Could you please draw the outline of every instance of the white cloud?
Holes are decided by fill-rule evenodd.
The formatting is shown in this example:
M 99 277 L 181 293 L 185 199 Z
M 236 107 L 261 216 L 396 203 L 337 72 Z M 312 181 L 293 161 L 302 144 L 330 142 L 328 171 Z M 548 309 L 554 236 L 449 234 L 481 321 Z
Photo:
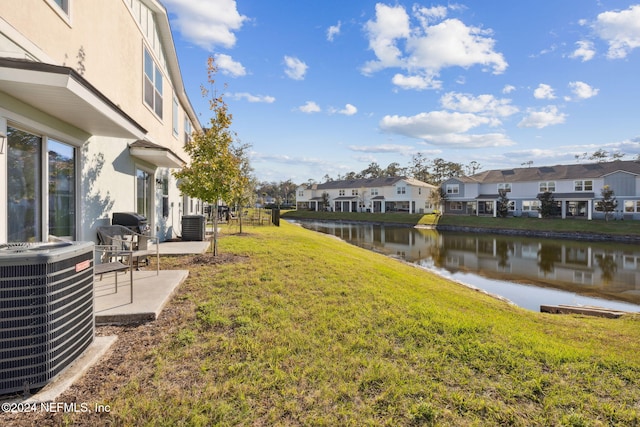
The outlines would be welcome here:
M 403 89 L 412 89 L 416 90 L 433 89 L 437 89 L 441 88 L 442 82 L 437 80 L 433 80 L 433 76 L 421 76 L 419 75 L 407 76 L 400 74 L 396 74 L 392 79 L 392 83 L 399 87 Z
M 285 74 L 292 79 L 297 80 L 303 80 L 305 76 L 306 72 L 308 68 L 307 64 L 295 57 L 285 56 L 284 59 L 286 68 L 285 69 Z
M 495 41 L 490 37 L 491 32 L 478 27 L 468 26 L 458 19 L 445 19 L 447 10 L 443 7 L 428 8 L 415 6 L 412 11 L 418 24 L 413 26 L 409 15 L 403 6 L 389 6 L 379 3 L 376 6 L 376 18 L 367 22 L 366 31 L 369 41 L 369 47 L 374 53 L 376 60 L 368 61 L 362 68 L 362 72 L 367 75 L 386 68 L 398 68 L 406 71 L 406 75 L 395 74 L 393 83 L 403 88 L 417 89 L 438 88 L 442 85 L 437 80 L 442 69 L 450 67 L 468 68 L 479 64 L 486 70 L 498 75 L 506 70 L 507 64 L 502 54 L 494 51 Z
M 430 23 L 439 21 L 446 18 L 448 12 L 446 7 L 442 6 L 437 6 L 429 8 L 425 7 L 422 7 L 418 5 L 413 5 L 413 13 L 416 18 L 420 21 L 422 28 L 427 27 Z
M 527 115 L 518 125 L 518 127 L 531 128 L 536 128 L 541 129 L 548 126 L 564 123 L 566 118 L 566 114 L 560 112 L 556 106 L 548 106 L 540 110 L 531 109 L 527 110 Z
M 505 85 L 502 90 L 503 95 L 504 94 L 508 94 L 516 90 L 516 87 L 512 85 Z
M 230 75 L 234 77 L 240 77 L 246 75 L 246 71 L 244 67 L 241 63 L 234 61 L 231 56 L 224 54 L 215 54 L 215 61 L 219 68 L 223 74 Z
M 607 42 L 609 46 L 607 57 L 611 59 L 619 59 L 624 58 L 634 49 L 640 47 L 640 4 L 631 6 L 627 9 L 622 11 L 612 11 L 604 12 L 598 15 L 593 27 L 598 36 Z
M 569 85 L 574 95 L 579 99 L 587 99 L 593 97 L 597 95 L 599 91 L 599 89 L 594 88 L 589 85 L 585 83 L 580 81 L 570 82 Z
M 369 62 L 364 66 L 363 71 L 366 75 L 382 69 L 390 67 L 401 67 L 403 63 L 401 50 L 396 45 L 396 40 L 409 38 L 411 33 L 409 17 L 403 6 L 389 6 L 379 3 L 375 6 L 376 12 L 376 20 L 367 22 L 366 26 L 367 34 L 369 38 L 369 48 L 373 50 L 378 60 Z
M 384 131 L 390 132 L 421 139 L 428 139 L 436 135 L 440 135 L 465 132 L 479 125 L 489 123 L 489 119 L 474 114 L 442 111 L 434 111 L 426 113 L 420 113 L 414 116 L 384 116 L 380 123 L 380 127 Z
M 505 146 L 515 144 L 505 135 L 500 133 L 470 134 L 465 132 L 482 125 L 491 125 L 495 123 L 494 119 L 475 114 L 443 111 L 434 111 L 426 113 L 421 113 L 411 117 L 403 116 L 385 116 L 379 124 L 381 131 L 398 134 L 413 138 L 421 139 L 431 144 L 438 145 L 453 145 L 459 147 L 475 148 Z
M 299 111 L 310 114 L 313 113 L 321 112 L 321 109 L 315 102 L 311 101 L 307 101 L 304 105 L 297 108 Z
M 356 114 L 358 110 L 357 109 L 356 107 L 351 104 L 346 104 L 344 108 L 342 110 L 336 111 L 340 114 L 346 115 L 349 116 Z
M 468 94 L 450 92 L 443 95 L 440 100 L 442 106 L 447 109 L 467 113 L 473 113 L 495 117 L 506 117 L 514 114 L 518 112 L 518 108 L 512 105 L 510 99 L 497 99 L 492 95 L 486 94 L 475 96 Z
M 212 50 L 216 46 L 231 48 L 236 44 L 236 37 L 234 32 L 240 29 L 247 17 L 239 14 L 235 0 L 164 0 L 163 2 L 171 13 L 176 15 L 173 22 L 183 36 L 195 44 L 207 50 Z
M 489 133 L 485 134 L 448 134 L 430 141 L 432 144 L 456 146 L 462 148 L 477 148 L 500 147 L 516 145 L 515 143 L 504 134 L 500 133 Z
M 415 148 L 413 146 L 390 144 L 380 144 L 382 145 L 368 146 L 357 146 L 353 145 L 349 146 L 350 150 L 358 152 L 373 153 L 392 153 L 407 154 L 411 154 L 415 152 Z
M 228 95 L 233 99 L 239 100 L 244 99 L 252 103 L 272 103 L 276 100 L 273 96 L 254 95 L 244 92 L 239 93 L 235 93 Z
M 544 84 L 540 84 L 534 91 L 534 97 L 537 99 L 555 99 L 554 90 L 550 85 Z
M 327 40 L 332 42 L 336 36 L 340 34 L 341 28 L 341 22 L 339 21 L 336 25 L 330 26 L 327 30 Z
M 576 41 L 577 49 L 569 56 L 572 58 L 578 58 L 585 62 L 590 60 L 594 57 L 596 52 L 594 46 L 593 42 L 589 41 Z

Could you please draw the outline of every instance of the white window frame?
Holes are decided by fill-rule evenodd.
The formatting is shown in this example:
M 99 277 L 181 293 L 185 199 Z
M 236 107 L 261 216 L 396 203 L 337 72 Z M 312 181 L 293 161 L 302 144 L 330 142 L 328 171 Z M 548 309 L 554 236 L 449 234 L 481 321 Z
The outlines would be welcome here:
M 556 190 L 556 182 L 554 181 L 541 181 L 543 182 L 539 182 L 539 192 L 543 193 L 548 191 L 549 192 L 555 192 Z
M 179 132 L 179 103 L 177 98 L 174 94 L 173 99 L 172 124 L 173 130 L 173 135 L 178 138 Z
M 371 188 L 370 191 L 371 196 L 375 196 L 379 195 L 379 191 L 378 188 Z
M 356 189 L 352 189 L 351 191 L 351 195 L 353 196 L 357 196 L 358 194 L 358 190 Z
M 185 144 L 191 141 L 192 130 L 192 126 L 187 114 L 185 112 L 184 129 L 184 142 Z
M 579 192 L 589 192 L 593 191 L 593 180 L 575 180 L 574 183 L 574 191 Z
M 152 54 L 152 50 L 144 46 L 143 63 L 143 102 L 159 119 L 163 119 L 163 76 L 161 70 Z M 153 92 L 151 105 L 147 100 L 147 82 L 150 83 Z M 151 69 L 147 70 L 147 65 L 151 65 Z M 151 75 L 147 74 L 150 70 Z
M 449 202 L 449 204 L 450 210 L 455 211 L 462 211 L 463 209 L 463 207 L 462 202 L 456 201 L 452 201 L 454 202 Z
M 497 185 L 497 189 L 499 193 L 502 189 L 503 190 L 506 192 L 511 192 L 512 188 L 512 184 L 510 183 L 498 183 Z
M 627 213 L 640 213 L 640 200 L 625 200 L 624 203 L 624 212 Z
M 397 189 L 397 194 L 399 195 L 406 194 L 406 187 L 404 186 L 398 186 Z
M 459 194 L 459 184 L 447 184 L 446 187 L 446 194 Z
M 540 201 L 538 200 L 526 200 L 522 201 L 522 211 L 530 212 L 537 211 L 540 207 Z
M 73 0 L 60 0 L 58 3 L 58 0 L 45 0 L 56 14 L 57 14 L 69 25 L 71 25 L 71 4 Z
M 339 192 L 339 196 L 345 196 L 346 193 L 344 189 L 340 189 Z

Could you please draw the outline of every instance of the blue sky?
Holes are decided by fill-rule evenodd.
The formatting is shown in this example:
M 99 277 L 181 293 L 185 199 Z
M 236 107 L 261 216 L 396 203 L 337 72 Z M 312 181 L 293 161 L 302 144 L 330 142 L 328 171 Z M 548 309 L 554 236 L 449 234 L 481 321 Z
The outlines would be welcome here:
M 508 0 L 445 2 L 310 0 L 162 0 L 168 10 L 184 80 L 190 100 L 205 125 L 211 116 L 207 100 L 200 95 L 200 85 L 206 82 L 206 58 L 213 54 L 220 69 L 217 80 L 233 117 L 233 128 L 242 142 L 252 145 L 251 162 L 259 181 L 292 180 L 299 183 L 361 171 L 374 161 L 384 168 L 393 161 L 407 167 L 414 153 L 464 164 L 477 161 L 483 170 L 516 167 L 530 161 L 537 166 L 576 162 L 576 156 L 602 149 L 625 154 L 630 161 L 640 153 L 640 2 L 577 0 Z

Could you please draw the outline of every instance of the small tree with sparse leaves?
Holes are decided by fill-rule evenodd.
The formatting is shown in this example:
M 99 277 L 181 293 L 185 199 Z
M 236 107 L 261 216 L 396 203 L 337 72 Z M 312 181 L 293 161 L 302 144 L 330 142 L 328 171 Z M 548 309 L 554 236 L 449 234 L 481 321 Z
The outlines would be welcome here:
M 497 204 L 497 213 L 499 217 L 504 218 L 508 216 L 509 209 L 509 205 L 510 201 L 507 195 L 507 191 L 503 189 L 499 189 L 499 196 Z
M 178 179 L 180 189 L 182 193 L 209 203 L 214 207 L 214 219 L 212 253 L 217 256 L 217 233 L 218 201 L 229 201 L 233 198 L 235 190 L 241 181 L 242 169 L 242 159 L 236 155 L 234 144 L 237 136 L 230 129 L 232 118 L 222 97 L 214 93 L 209 102 L 213 116 L 210 120 L 209 125 L 204 131 L 194 133 L 191 139 L 184 148 L 190 159 L 190 164 L 172 174 Z M 218 69 L 212 56 L 208 61 L 208 83 L 212 86 Z M 208 96 L 209 92 L 204 86 L 202 90 L 203 96 Z
M 618 205 L 615 195 L 614 190 L 609 187 L 611 186 L 605 185 L 601 190 L 601 194 L 602 200 L 598 201 L 597 204 L 598 209 L 604 212 L 605 217 L 605 221 L 608 221 L 610 214 L 615 211 Z
M 549 218 L 557 215 L 557 205 L 554 198 L 553 193 L 546 190 L 545 192 L 538 196 L 538 198 L 540 201 L 540 206 L 539 210 L 540 214 L 543 218 Z

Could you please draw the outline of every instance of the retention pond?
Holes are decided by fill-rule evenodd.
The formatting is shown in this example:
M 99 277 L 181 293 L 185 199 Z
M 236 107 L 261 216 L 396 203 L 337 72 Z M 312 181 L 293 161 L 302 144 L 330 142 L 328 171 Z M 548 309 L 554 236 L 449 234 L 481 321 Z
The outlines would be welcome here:
M 354 223 L 303 221 L 292 221 L 310 229 L 335 236 L 357 246 L 413 263 L 448 278 L 502 297 L 524 308 L 538 311 L 541 305 L 590 305 L 631 312 L 640 312 L 640 245 L 626 244 L 615 242 L 592 242 L 521 237 L 488 234 L 445 232 L 427 229 Z

